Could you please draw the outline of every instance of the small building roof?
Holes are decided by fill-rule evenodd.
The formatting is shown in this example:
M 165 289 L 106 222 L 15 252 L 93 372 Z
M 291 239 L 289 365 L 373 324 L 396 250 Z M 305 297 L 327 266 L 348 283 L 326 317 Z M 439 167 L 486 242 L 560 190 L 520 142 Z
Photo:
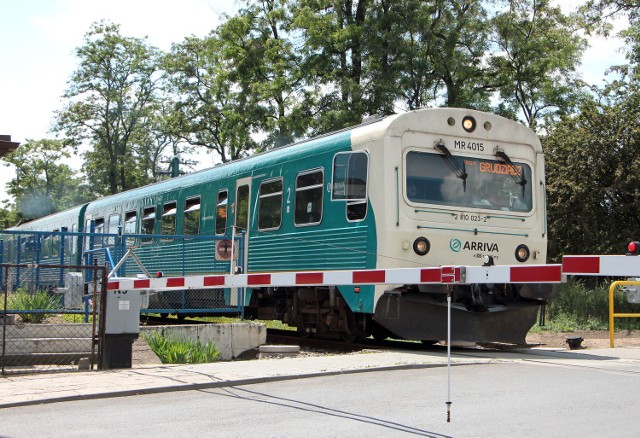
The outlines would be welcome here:
M 0 157 L 1 157 L 11 152 L 17 148 L 18 147 L 20 143 L 11 141 L 11 136 L 9 135 L 0 135 Z

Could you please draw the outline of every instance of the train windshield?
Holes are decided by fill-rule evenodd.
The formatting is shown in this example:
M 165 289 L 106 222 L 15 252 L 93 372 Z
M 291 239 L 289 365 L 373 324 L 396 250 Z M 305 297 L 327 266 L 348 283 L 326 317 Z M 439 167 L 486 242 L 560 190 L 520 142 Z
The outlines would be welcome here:
M 518 212 L 529 212 L 532 208 L 531 169 L 527 164 L 516 162 L 455 156 L 414 151 L 410 151 L 406 158 L 406 191 L 408 199 L 413 202 L 461 207 L 467 207 Z

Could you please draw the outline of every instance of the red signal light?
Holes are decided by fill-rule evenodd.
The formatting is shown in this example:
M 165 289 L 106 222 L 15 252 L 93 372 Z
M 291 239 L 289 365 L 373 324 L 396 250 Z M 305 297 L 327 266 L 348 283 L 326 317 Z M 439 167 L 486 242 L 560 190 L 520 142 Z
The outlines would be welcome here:
M 640 254 L 640 242 L 637 241 L 633 241 L 629 243 L 627 247 L 630 255 L 636 255 Z

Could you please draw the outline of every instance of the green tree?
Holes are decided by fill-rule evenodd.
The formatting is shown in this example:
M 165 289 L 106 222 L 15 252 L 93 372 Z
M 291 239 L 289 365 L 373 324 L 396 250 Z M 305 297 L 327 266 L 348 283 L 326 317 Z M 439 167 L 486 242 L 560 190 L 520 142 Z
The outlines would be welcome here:
M 550 255 L 555 258 L 566 253 L 621 253 L 628 241 L 640 238 L 640 222 L 637 215 L 640 210 L 640 176 L 633 170 L 640 166 L 640 131 L 637 127 L 640 116 L 640 83 L 636 77 L 627 81 L 620 81 L 602 94 L 598 100 L 593 100 L 582 104 L 577 115 L 564 116 L 558 123 L 550 127 L 550 133 L 543 140 L 547 163 L 547 190 L 548 194 Z
M 295 7 L 293 19 L 293 31 L 300 33 L 303 43 L 300 50 L 304 57 L 301 70 L 306 73 L 306 83 L 313 87 L 314 103 L 314 113 L 313 128 L 315 132 L 324 132 L 356 124 L 367 114 L 375 114 L 376 108 L 367 107 L 368 102 L 363 81 L 366 68 L 363 64 L 366 48 L 365 26 L 372 0 L 302 0 Z
M 495 66 L 501 83 L 500 94 L 502 101 L 501 112 L 512 115 L 522 114 L 525 124 L 535 130 L 544 117 L 551 118 L 567 113 L 574 109 L 582 96 L 581 90 L 583 83 L 577 78 L 576 69 L 580 63 L 583 51 L 586 47 L 586 40 L 578 34 L 578 26 L 575 20 L 563 14 L 559 7 L 553 7 L 549 0 L 510 0 L 508 9 L 498 14 L 493 20 L 497 52 L 492 61 Z
M 289 32 L 291 27 L 292 17 L 286 0 L 253 0 L 246 2 L 246 7 L 242 9 L 236 17 L 230 19 L 217 29 L 225 59 L 233 68 L 229 73 L 229 79 L 238 85 L 238 89 L 247 90 L 248 98 L 254 108 L 253 114 L 246 115 L 254 118 L 254 128 L 266 134 L 266 138 L 260 142 L 260 150 L 291 143 L 305 133 L 308 127 L 310 117 L 307 105 L 309 98 L 300 68 L 301 56 L 294 46 L 294 40 Z
M 165 66 L 168 76 L 169 85 L 174 102 L 164 122 L 165 129 L 174 136 L 194 146 L 203 147 L 217 154 L 223 162 L 240 158 L 257 148 L 257 143 L 250 135 L 258 130 L 256 125 L 262 118 L 256 114 L 257 109 L 249 90 L 234 82 L 230 76 L 236 67 L 233 62 L 224 56 L 224 41 L 214 32 L 204 39 L 193 37 L 187 38 L 181 43 L 173 46 L 171 52 L 165 59 Z
M 23 219 L 30 220 L 72 207 L 83 202 L 91 196 L 87 187 L 82 180 L 68 165 L 59 163 L 70 157 L 67 146 L 63 141 L 42 139 L 37 141 L 29 140 L 14 151 L 2 159 L 16 167 L 16 177 L 7 184 L 7 193 L 15 198 L 15 208 Z
M 142 165 L 145 157 L 140 157 L 135 142 L 143 136 L 138 132 L 144 129 L 156 106 L 156 100 L 161 74 L 158 64 L 159 52 L 141 39 L 122 36 L 118 25 L 102 22 L 93 24 L 84 39 L 84 44 L 75 51 L 80 63 L 69 82 L 69 87 L 63 96 L 66 100 L 65 108 L 57 113 L 57 129 L 79 144 L 86 140 L 93 148 L 85 154 L 85 172 L 89 180 L 104 194 L 112 194 L 145 184 L 151 179 Z
M 19 223 L 20 219 L 20 215 L 18 213 L 8 201 L 3 201 L 5 207 L 0 207 L 0 229 L 4 229 L 15 226 Z

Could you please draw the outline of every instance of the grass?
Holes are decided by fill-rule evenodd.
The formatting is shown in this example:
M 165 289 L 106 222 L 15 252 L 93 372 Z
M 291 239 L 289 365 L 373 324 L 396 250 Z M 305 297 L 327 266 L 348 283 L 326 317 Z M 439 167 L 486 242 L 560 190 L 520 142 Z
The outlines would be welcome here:
M 213 343 L 209 343 L 203 344 L 197 341 L 175 337 L 168 337 L 161 335 L 158 331 L 154 331 L 149 334 L 142 334 L 143 339 L 145 339 L 150 347 L 163 363 L 172 364 L 192 364 L 213 362 L 219 359 L 221 353 Z

